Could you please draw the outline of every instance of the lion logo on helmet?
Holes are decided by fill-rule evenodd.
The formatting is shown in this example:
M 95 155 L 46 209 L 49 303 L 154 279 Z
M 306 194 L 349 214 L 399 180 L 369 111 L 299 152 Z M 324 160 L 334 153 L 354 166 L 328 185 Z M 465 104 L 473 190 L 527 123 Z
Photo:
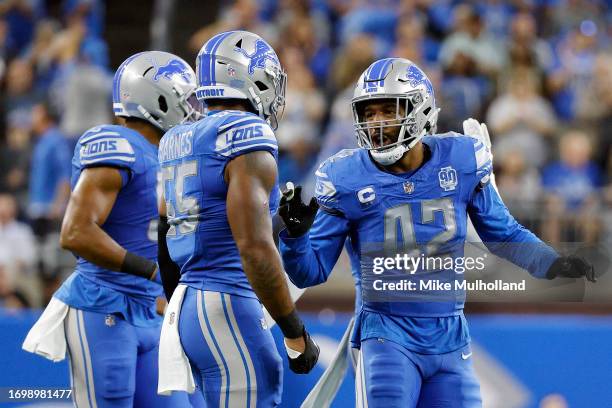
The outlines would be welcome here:
M 270 60 L 276 64 L 280 64 L 275 54 L 269 45 L 265 41 L 258 39 L 255 43 L 255 49 L 253 53 L 249 54 L 244 49 L 237 47 L 234 48 L 234 50 L 240 53 L 250 60 L 248 67 L 248 74 L 253 75 L 256 68 L 265 69 L 265 65 L 266 61 Z
M 428 94 L 433 95 L 433 86 L 422 71 L 415 65 L 410 65 L 407 70 L 407 79 L 412 87 L 416 87 L 421 84 L 425 85 L 427 90 Z
M 157 68 L 157 70 L 153 77 L 153 81 L 157 81 L 162 77 L 170 81 L 174 75 L 178 75 L 187 83 L 189 83 L 191 79 L 191 74 L 190 74 L 187 66 L 181 61 L 177 59 L 171 59 L 168 63 Z

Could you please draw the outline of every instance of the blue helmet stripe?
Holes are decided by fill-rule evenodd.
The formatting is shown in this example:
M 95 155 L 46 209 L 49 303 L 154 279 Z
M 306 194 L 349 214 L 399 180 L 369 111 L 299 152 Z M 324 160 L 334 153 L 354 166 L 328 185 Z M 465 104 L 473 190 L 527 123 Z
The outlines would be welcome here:
M 380 60 L 382 61 L 377 61 L 370 74 L 373 82 L 372 83 L 373 86 L 380 86 L 382 85 L 380 79 L 380 73 L 384 64 L 385 64 L 384 60 Z
M 205 71 L 205 67 L 209 67 L 210 55 L 202 53 L 199 57 L 197 63 L 198 61 L 198 86 L 202 86 L 209 85 L 210 81 L 209 76 L 209 72 Z
M 366 80 L 371 81 L 378 79 L 376 75 L 376 71 L 378 70 L 379 65 L 382 61 L 380 60 L 373 63 L 368 70 L 367 74 L 366 75 Z
M 236 31 L 229 31 L 227 32 L 221 33 L 215 36 L 207 42 L 203 51 L 201 52 L 199 60 L 199 75 L 198 80 L 199 82 L 199 86 L 215 85 L 215 53 L 220 44 L 226 37 L 235 32 Z
M 382 68 L 380 76 L 381 78 L 386 77 L 387 74 L 390 67 L 391 67 L 393 60 L 393 58 L 390 58 L 386 59 L 385 63 Z M 381 79 L 380 86 L 384 86 L 384 79 Z
M 379 60 L 374 63 L 370 72 L 370 75 L 369 80 L 371 81 L 375 81 L 380 79 L 380 75 L 381 69 L 385 62 L 385 60 Z
M 125 69 L 130 62 L 145 52 L 141 52 L 136 54 L 135 54 L 130 57 L 123 62 L 119 67 L 116 72 L 113 81 L 113 103 L 120 103 L 120 86 L 121 78 Z
M 212 50 L 217 41 L 219 41 L 221 35 L 225 33 L 219 33 L 210 39 L 206 44 L 204 50 L 205 53 L 211 53 Z
M 370 66 L 366 71 L 364 78 L 365 81 L 369 81 L 370 79 L 370 74 L 372 70 L 372 69 L 376 63 L 374 63 L 370 65 Z
M 216 51 L 225 38 L 234 33 L 236 31 L 229 31 L 219 35 L 219 41 L 216 42 L 211 52 L 212 56 L 211 61 L 211 69 L 212 83 L 214 86 L 216 80 L 215 75 L 215 55 Z
M 382 59 L 373 63 L 367 71 L 364 79 L 369 82 L 368 87 L 384 86 L 384 77 L 388 70 L 394 59 L 395 58 L 385 58 L 387 59 Z
M 369 79 L 375 81 L 381 79 L 380 75 L 383 67 L 385 63 L 385 60 L 381 60 L 376 62 L 371 72 L 371 79 Z
M 211 63 L 212 57 L 212 50 L 219 40 L 223 33 L 217 35 L 212 38 L 206 43 L 204 48 L 201 52 L 199 56 L 199 66 L 198 85 L 203 86 L 210 85 L 212 81 L 212 67 Z M 206 71 L 205 67 L 208 68 Z
M 214 53 L 218 45 L 221 41 L 224 33 L 220 33 L 211 40 L 207 46 L 208 51 L 209 55 L 207 61 L 209 71 L 209 85 L 214 85 L 215 74 L 214 59 Z
M 372 80 L 384 80 L 384 77 L 386 73 L 386 71 L 392 60 L 391 58 L 387 58 L 379 61 L 375 64 L 377 65 L 375 69 L 373 69 L 372 76 Z
M 367 70 L 364 77 L 364 89 L 367 88 L 375 88 L 376 84 L 372 82 L 371 83 L 372 79 L 371 75 L 373 70 L 378 63 L 380 61 L 377 61 L 370 65 L 370 66 Z

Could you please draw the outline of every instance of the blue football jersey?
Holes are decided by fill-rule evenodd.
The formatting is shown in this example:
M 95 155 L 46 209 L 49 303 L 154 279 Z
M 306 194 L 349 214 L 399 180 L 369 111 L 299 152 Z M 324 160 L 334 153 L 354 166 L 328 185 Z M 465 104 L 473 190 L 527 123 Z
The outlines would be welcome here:
M 391 257 L 417 246 L 429 255 L 452 253 L 453 256 L 461 256 L 467 230 L 467 206 L 478 184 L 490 173 L 491 163 L 483 147 L 476 139 L 452 134 L 424 138 L 423 142 L 429 149 L 431 157 L 413 174 L 396 174 L 383 171 L 376 166 L 364 149 L 343 150 L 326 161 L 317 171 L 316 197 L 325 211 L 340 214 L 348 220 L 350 230 L 347 243 L 354 268 L 354 274 L 361 274 L 364 269 L 371 268 L 372 257 L 385 255 Z M 456 298 L 447 301 L 411 302 L 364 302 L 367 308 L 388 314 L 430 317 L 455 315 L 460 313 L 464 299 L 463 293 L 458 293 Z M 446 271 L 440 271 L 438 276 L 429 275 L 428 279 L 450 280 L 456 277 Z
M 526 269 L 535 277 L 543 277 L 547 269 L 558 255 L 512 217 L 494 189 L 488 182 L 491 171 L 491 160 L 483 144 L 474 138 L 452 133 L 425 137 L 423 143 L 429 151 L 429 157 L 417 171 L 404 174 L 391 173 L 378 168 L 364 149 L 343 150 L 325 161 L 316 172 L 316 196 L 321 208 L 309 233 L 293 239 L 283 230 L 280 235 L 280 248 L 286 271 L 293 282 L 300 287 L 312 286 L 325 281 L 332 270 L 344 245 L 347 249 L 356 286 L 356 320 L 353 342 L 357 347 L 362 339 L 381 337 L 389 339 L 420 353 L 446 353 L 465 346 L 470 338 L 463 312 L 465 292 L 461 290 L 444 291 L 419 289 L 418 280 L 448 282 L 463 279 L 454 269 L 420 269 L 413 276 L 405 271 L 386 271 L 381 275 L 372 274 L 374 257 L 393 257 L 397 254 L 410 253 L 414 256 L 450 257 L 456 259 L 462 257 L 467 230 L 468 214 L 484 243 L 532 243 L 528 246 L 504 245 L 488 246 L 491 251 Z M 376 277 L 388 282 L 406 279 L 417 283 L 417 289 L 392 298 L 387 290 L 382 296 L 372 289 Z
M 121 246 L 128 251 L 152 260 L 157 260 L 158 191 L 159 164 L 157 160 L 157 146 L 150 143 L 136 131 L 118 125 L 104 125 L 90 129 L 83 134 L 77 143 L 72 161 L 71 187 L 74 189 L 83 170 L 91 167 L 111 167 L 120 169 L 123 180 L 123 184 L 112 209 L 101 228 Z M 137 325 L 147 325 L 159 320 L 154 309 L 156 297 L 162 294 L 161 284 L 135 276 L 103 268 L 77 256 L 76 270 L 55 294 L 59 299 L 74 307 L 97 312 L 120 313 L 129 321 Z
M 267 151 L 277 158 L 277 144 L 273 131 L 265 121 L 251 113 L 239 111 L 216 111 L 197 122 L 174 127 L 164 135 L 160 143 L 159 160 L 161 166 L 168 221 L 171 226 L 167 234 L 167 242 L 171 257 L 181 268 L 181 282 L 197 289 L 256 297 L 243 270 L 238 249 L 234 241 L 226 213 L 226 202 L 228 186 L 224 179 L 224 170 L 229 162 L 240 155 L 256 151 Z M 271 193 L 269 203 L 272 214 L 277 209 L 280 193 L 277 185 Z

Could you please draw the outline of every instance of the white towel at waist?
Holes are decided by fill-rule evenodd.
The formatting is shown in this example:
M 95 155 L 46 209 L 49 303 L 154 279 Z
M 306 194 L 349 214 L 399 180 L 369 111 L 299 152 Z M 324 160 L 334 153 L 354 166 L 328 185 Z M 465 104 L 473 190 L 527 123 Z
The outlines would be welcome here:
M 185 285 L 178 285 L 173 294 L 167 307 L 163 322 L 160 339 L 159 352 L 159 367 L 158 394 L 163 395 L 169 395 L 174 391 L 185 391 L 189 393 L 193 393 L 195 389 L 195 384 L 189 361 L 183 350 L 180 339 L 178 329 L 178 324 L 182 302 L 187 288 Z
M 65 359 L 66 351 L 66 341 L 64 329 L 64 322 L 70 306 L 53 297 L 38 320 L 30 330 L 23 343 L 22 348 L 26 351 L 40 355 L 55 362 L 61 361 Z

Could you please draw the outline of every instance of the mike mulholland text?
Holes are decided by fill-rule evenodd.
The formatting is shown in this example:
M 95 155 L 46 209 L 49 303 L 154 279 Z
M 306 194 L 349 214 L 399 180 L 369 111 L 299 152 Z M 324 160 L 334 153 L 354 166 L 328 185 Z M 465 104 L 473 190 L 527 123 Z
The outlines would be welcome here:
M 382 280 L 375 280 L 373 283 L 373 289 L 377 291 L 456 291 L 464 290 L 471 291 L 525 291 L 526 287 L 526 281 L 514 282 L 505 282 L 501 280 L 495 280 L 491 282 L 487 282 L 482 280 L 477 280 L 470 282 L 463 280 L 455 280 L 452 282 L 430 279 L 432 280 L 420 280 L 417 282 L 404 279 L 403 280 L 392 282 L 386 282 Z

